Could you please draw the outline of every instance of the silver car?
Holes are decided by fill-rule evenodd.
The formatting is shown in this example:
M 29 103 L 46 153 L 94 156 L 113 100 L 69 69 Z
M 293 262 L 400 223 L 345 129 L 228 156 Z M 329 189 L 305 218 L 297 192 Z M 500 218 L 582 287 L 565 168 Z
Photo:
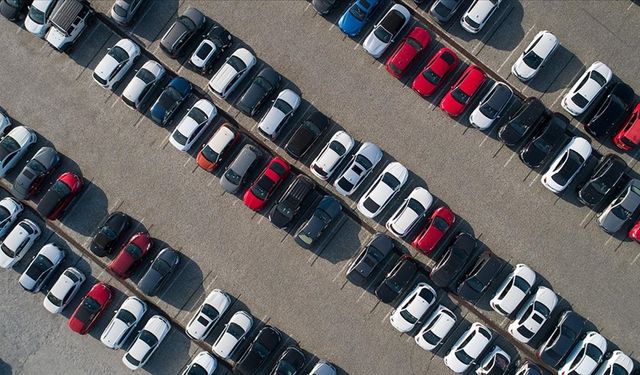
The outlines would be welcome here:
M 631 218 L 640 205 L 640 180 L 636 179 L 632 179 L 628 184 L 624 190 L 601 212 L 598 215 L 598 223 L 605 232 L 613 234 L 621 229 Z
M 112 7 L 110 11 L 111 18 L 116 22 L 122 25 L 126 25 L 131 22 L 135 14 L 145 0 L 116 0 Z
M 247 172 L 252 166 L 259 159 L 260 155 L 259 151 L 252 145 L 245 145 L 241 151 L 236 157 L 221 177 L 220 184 L 224 190 L 230 193 L 235 193 L 241 185 L 245 177 Z

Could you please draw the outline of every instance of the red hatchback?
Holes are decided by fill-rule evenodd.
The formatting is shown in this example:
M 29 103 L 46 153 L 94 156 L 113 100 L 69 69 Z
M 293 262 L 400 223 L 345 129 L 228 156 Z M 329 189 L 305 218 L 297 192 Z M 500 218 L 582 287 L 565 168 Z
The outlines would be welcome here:
M 447 207 L 443 206 L 435 210 L 425 225 L 425 227 L 412 243 L 415 248 L 426 255 L 430 254 L 436 247 L 447 232 L 452 226 L 455 221 L 455 214 Z
M 422 27 L 416 26 L 409 33 L 401 42 L 387 61 L 386 66 L 387 71 L 393 76 L 397 78 L 401 77 L 409 66 L 415 57 L 429 44 L 431 37 L 428 31 Z
M 95 284 L 85 296 L 70 318 L 68 324 L 69 328 L 73 331 L 82 335 L 86 334 L 90 332 L 95 323 L 109 305 L 113 297 L 113 293 L 111 287 L 104 283 L 100 282 Z
M 243 199 L 246 206 L 255 211 L 258 211 L 263 208 L 267 200 L 279 185 L 288 175 L 290 171 L 290 167 L 288 163 L 281 158 L 276 156 L 269 163 L 261 174 L 252 185 L 245 193 Z
M 629 238 L 639 243 L 640 243 L 640 220 L 638 220 L 633 227 L 629 230 L 628 235 Z
M 462 74 L 446 95 L 443 98 L 440 103 L 440 108 L 448 114 L 453 117 L 461 115 L 472 98 L 479 90 L 485 80 L 485 74 L 480 68 L 475 65 L 470 65 Z
M 431 95 L 442 83 L 447 75 L 455 69 L 459 61 L 457 55 L 451 50 L 447 48 L 442 48 L 436 53 L 426 65 L 422 71 L 414 80 L 412 84 L 413 90 L 424 97 Z
M 144 232 L 138 232 L 131 237 L 127 243 L 122 248 L 114 259 L 108 264 L 107 268 L 117 276 L 121 278 L 127 278 L 136 264 L 149 252 L 152 246 L 152 241 L 148 233 Z
M 58 178 L 55 182 L 47 191 L 37 205 L 37 211 L 48 219 L 55 220 L 59 218 L 62 213 L 68 206 L 74 198 L 83 187 L 83 178 L 72 172 L 66 172 L 61 175 Z
M 629 151 L 636 147 L 640 144 L 640 103 L 638 103 L 621 129 L 613 138 L 614 144 L 619 148 L 625 151 Z

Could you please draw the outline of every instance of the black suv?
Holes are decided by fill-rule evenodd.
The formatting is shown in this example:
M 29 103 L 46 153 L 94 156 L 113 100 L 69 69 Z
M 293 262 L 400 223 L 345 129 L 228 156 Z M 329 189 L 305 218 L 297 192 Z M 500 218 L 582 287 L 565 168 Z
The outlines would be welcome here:
M 502 266 L 500 259 L 487 251 L 479 257 L 474 266 L 466 275 L 464 279 L 459 285 L 457 289 L 457 294 L 468 301 L 473 302 L 478 300 L 497 275 Z
M 236 363 L 234 369 L 234 373 L 238 373 L 244 375 L 248 375 L 257 373 L 267 361 L 271 357 L 282 340 L 280 330 L 270 326 L 266 326 L 261 329 L 242 356 Z
M 273 225 L 279 228 L 284 228 L 289 225 L 300 208 L 304 199 L 314 187 L 315 185 L 311 179 L 303 175 L 298 175 L 276 204 L 269 213 L 269 219 Z
M 606 197 L 610 195 L 616 186 L 620 185 L 626 174 L 625 173 L 627 166 L 624 160 L 613 154 L 609 154 L 602 158 L 602 159 L 595 168 L 590 178 L 582 186 L 578 187 L 578 199 L 584 204 L 590 207 L 597 207 L 603 203 Z
M 599 106 L 597 111 L 587 124 L 584 125 L 586 131 L 594 137 L 602 137 L 611 135 L 611 133 L 616 131 L 622 123 L 627 118 L 627 112 L 633 103 L 635 98 L 634 90 L 629 86 L 621 82 L 617 82 L 613 87 L 606 97 Z
M 445 288 L 455 283 L 467 265 L 472 259 L 476 249 L 477 241 L 472 235 L 463 232 L 458 234 L 444 255 L 434 267 L 430 274 L 430 278 L 438 287 Z
M 288 141 L 285 147 L 285 151 L 291 156 L 296 159 L 300 159 L 328 126 L 328 120 L 324 114 L 316 111 L 305 119 Z

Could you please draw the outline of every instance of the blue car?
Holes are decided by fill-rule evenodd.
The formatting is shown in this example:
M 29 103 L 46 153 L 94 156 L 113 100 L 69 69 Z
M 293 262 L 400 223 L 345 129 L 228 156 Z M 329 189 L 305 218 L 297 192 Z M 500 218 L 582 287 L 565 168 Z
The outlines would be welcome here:
M 174 77 L 163 90 L 161 94 L 150 108 L 150 114 L 153 121 L 162 126 L 166 125 L 168 121 L 176 110 L 188 96 L 192 89 L 191 83 L 187 80 L 181 77 Z
M 341 17 L 338 24 L 341 31 L 351 37 L 356 36 L 360 31 L 380 1 L 381 0 L 357 0 L 349 7 Z

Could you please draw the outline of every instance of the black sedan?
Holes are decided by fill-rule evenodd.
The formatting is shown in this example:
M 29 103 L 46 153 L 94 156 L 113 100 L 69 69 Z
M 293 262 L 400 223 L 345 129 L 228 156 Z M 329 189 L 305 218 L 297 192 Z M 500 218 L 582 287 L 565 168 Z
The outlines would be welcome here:
M 364 286 L 365 283 L 378 267 L 380 267 L 383 261 L 391 252 L 395 246 L 393 241 L 386 235 L 381 233 L 376 233 L 351 263 L 346 272 L 347 278 L 353 283 L 360 286 Z
M 375 293 L 380 301 L 386 303 L 390 303 L 398 297 L 412 282 L 418 270 L 418 266 L 415 260 L 408 254 L 402 257 L 396 264 L 393 269 L 389 272 L 379 286 L 376 288 Z
M 502 265 L 499 258 L 487 251 L 480 256 L 471 270 L 466 275 L 463 280 L 459 285 L 457 289 L 457 294 L 468 301 L 473 302 L 477 301 L 488 287 L 497 275 Z
M 111 214 L 101 223 L 92 239 L 90 246 L 91 251 L 96 255 L 101 257 L 110 254 L 116 246 L 118 240 L 128 228 L 130 224 L 130 218 L 127 214 L 117 211 Z
M 161 39 L 160 44 L 161 49 L 173 58 L 179 57 L 187 43 L 206 25 L 206 17 L 198 10 L 194 8 L 188 8 L 182 15 L 177 18 Z
M 454 15 L 460 7 L 465 0 L 436 0 L 431 7 L 429 13 L 435 20 L 443 24 L 448 22 Z
M 138 283 L 138 287 L 142 292 L 148 296 L 154 296 L 158 293 L 174 271 L 179 263 L 180 259 L 179 253 L 170 248 L 164 248 L 156 257 L 149 268 Z
M 269 213 L 269 219 L 273 225 L 279 228 L 284 228 L 289 225 L 299 210 L 304 200 L 313 189 L 315 185 L 311 179 L 303 175 L 298 175 L 285 192 L 277 203 L 271 210 Z
M 306 358 L 303 352 L 299 348 L 291 346 L 284 351 L 278 360 L 270 374 L 271 375 L 296 375 L 300 374 L 306 362 Z
M 57 151 L 51 147 L 41 147 L 36 153 L 27 163 L 15 180 L 13 186 L 13 190 L 17 198 L 22 199 L 27 199 L 32 195 L 38 192 L 42 184 L 60 164 L 61 159 Z
M 342 210 L 342 206 L 338 200 L 330 195 L 325 195 L 316 207 L 312 215 L 302 226 L 296 235 L 295 240 L 297 244 L 304 248 L 310 248 L 321 235 L 326 228 L 339 217 Z
M 524 164 L 533 169 L 541 167 L 562 145 L 566 143 L 568 137 L 566 131 L 569 121 L 565 116 L 559 113 L 554 113 L 545 126 L 541 128 L 534 134 L 532 138 L 522 149 L 519 154 L 520 158 Z
M 248 348 L 236 363 L 234 369 L 234 373 L 238 373 L 244 375 L 251 375 L 257 373 L 267 361 L 271 357 L 282 340 L 280 330 L 270 326 L 264 326 L 258 333 Z
M 633 103 L 635 96 L 633 89 L 629 86 L 621 82 L 615 84 L 601 104 L 595 114 L 588 123 L 584 125 L 586 131 L 591 135 L 595 137 L 603 137 L 610 136 L 613 132 L 617 131 L 619 127 L 627 117 L 627 111 Z
M 272 68 L 268 67 L 261 70 L 239 100 L 237 106 L 240 111 L 249 116 L 254 116 L 260 106 L 268 96 L 269 96 L 279 87 L 281 79 L 281 75 Z
M 541 345 L 537 352 L 538 358 L 548 365 L 555 368 L 560 365 L 565 356 L 567 355 L 579 338 L 585 326 L 585 319 L 572 311 L 566 311 L 560 317 L 557 325 L 544 344 Z
M 301 158 L 315 141 L 316 141 L 328 126 L 328 120 L 326 116 L 320 112 L 314 112 L 308 117 L 302 123 L 291 137 L 285 146 L 285 151 L 291 156 L 296 159 Z
M 614 191 L 615 187 L 622 184 L 626 174 L 627 165 L 623 159 L 613 154 L 609 154 L 602 158 L 592 173 L 591 177 L 580 187 L 578 187 L 578 199 L 584 204 L 590 207 L 598 207 L 605 202 L 605 198 L 610 195 Z
M 509 118 L 508 123 L 501 128 L 498 133 L 498 138 L 506 145 L 511 147 L 515 146 L 533 132 L 541 124 L 547 119 L 548 111 L 543 103 L 538 98 L 532 97 L 526 99 L 518 111 Z
M 476 248 L 476 239 L 469 234 L 464 232 L 458 234 L 444 255 L 431 271 L 430 276 L 434 283 L 438 286 L 442 288 L 448 287 L 454 283 L 467 264 L 472 258 Z

